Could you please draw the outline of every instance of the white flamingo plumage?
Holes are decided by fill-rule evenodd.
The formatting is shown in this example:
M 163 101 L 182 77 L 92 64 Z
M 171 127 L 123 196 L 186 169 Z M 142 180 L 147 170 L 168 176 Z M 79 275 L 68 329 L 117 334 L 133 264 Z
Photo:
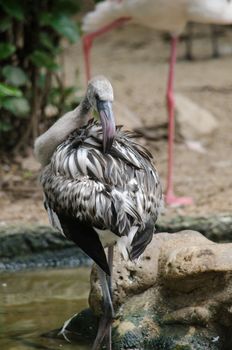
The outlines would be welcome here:
M 168 163 L 167 180 L 166 203 L 172 205 L 184 205 L 192 203 L 192 199 L 187 197 L 175 197 L 173 188 L 174 124 L 174 96 L 173 92 L 174 84 L 174 69 L 176 61 L 176 52 L 178 37 L 183 30 L 186 24 L 191 21 L 194 22 L 214 24 L 228 25 L 232 23 L 232 0 L 106 0 L 96 5 L 95 10 L 87 14 L 83 20 L 83 30 L 88 33 L 83 38 L 83 44 L 85 59 L 87 80 L 90 78 L 90 63 L 89 59 L 92 42 L 95 38 L 112 29 L 119 26 L 123 23 L 129 21 L 147 27 L 169 32 L 172 37 L 170 64 L 166 96 L 169 121 L 168 136 Z

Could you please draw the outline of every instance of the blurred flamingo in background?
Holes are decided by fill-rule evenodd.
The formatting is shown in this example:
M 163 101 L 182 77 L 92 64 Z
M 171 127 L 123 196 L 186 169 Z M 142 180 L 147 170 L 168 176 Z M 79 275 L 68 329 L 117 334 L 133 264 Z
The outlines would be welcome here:
M 85 61 L 87 79 L 89 80 L 90 76 L 90 50 L 94 39 L 106 32 L 121 25 L 126 22 L 136 23 L 147 27 L 169 32 L 172 36 L 170 61 L 166 97 L 169 122 L 168 133 L 168 163 L 167 178 L 166 203 L 170 205 L 187 205 L 192 203 L 192 199 L 188 197 L 178 197 L 174 196 L 173 183 L 174 137 L 174 109 L 175 105 L 173 89 L 174 87 L 174 69 L 176 61 L 176 53 L 178 37 L 183 30 L 186 24 L 191 21 L 200 23 L 219 24 L 227 25 L 232 23 L 232 0 L 135 0 L 106 0 L 96 5 L 95 10 L 87 14 L 83 20 L 83 30 L 88 33 L 83 38 L 83 46 Z
M 193 54 L 193 45 L 194 39 L 200 39 L 204 37 L 204 35 L 209 37 L 212 52 L 210 57 L 213 58 L 219 58 L 221 55 L 219 43 L 220 36 L 221 37 L 225 36 L 226 32 L 225 31 L 225 27 L 223 28 L 222 26 L 213 24 L 208 25 L 208 32 L 207 30 L 205 34 L 201 33 L 202 32 L 195 33 L 195 27 L 200 25 L 192 22 L 189 22 L 186 28 L 185 34 L 181 37 L 185 42 L 186 48 L 185 55 L 185 59 L 190 61 L 195 60 L 195 58 Z

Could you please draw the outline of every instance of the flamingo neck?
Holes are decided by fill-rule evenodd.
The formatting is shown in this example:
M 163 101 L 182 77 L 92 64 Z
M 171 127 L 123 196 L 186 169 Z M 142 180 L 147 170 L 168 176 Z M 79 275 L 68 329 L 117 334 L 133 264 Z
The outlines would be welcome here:
M 86 124 L 90 116 L 91 106 L 87 99 L 88 98 L 84 98 L 80 105 L 75 109 L 67 113 L 56 121 L 48 130 L 37 138 L 35 142 L 34 149 L 35 156 L 40 163 L 41 163 L 42 167 L 46 166 L 50 161 L 53 154 L 58 145 L 62 143 L 68 136 L 72 131 L 81 127 Z
M 87 97 L 85 96 L 81 102 L 79 106 L 80 112 L 80 118 L 90 114 L 90 113 L 92 109 L 92 107 Z

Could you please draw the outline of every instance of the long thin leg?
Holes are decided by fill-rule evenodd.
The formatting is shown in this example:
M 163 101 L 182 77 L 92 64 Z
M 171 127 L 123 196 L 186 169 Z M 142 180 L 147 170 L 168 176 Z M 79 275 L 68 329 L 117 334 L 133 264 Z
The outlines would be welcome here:
M 110 294 L 111 298 L 111 302 L 113 300 L 112 285 L 112 280 L 113 266 L 113 262 L 114 246 L 110 246 L 109 248 L 108 246 L 108 263 L 111 275 L 109 277 L 107 274 L 107 281 Z M 106 335 L 106 343 L 107 349 L 111 350 L 112 344 L 112 324 L 109 325 L 108 331 Z
M 106 336 L 108 337 L 107 346 L 107 350 L 111 350 L 111 331 L 110 334 L 110 345 L 109 342 L 109 329 L 111 326 L 112 321 L 114 316 L 114 311 L 111 297 L 109 289 L 108 284 L 107 278 L 105 273 L 99 266 L 98 269 L 98 273 L 103 295 L 103 314 L 100 320 L 97 335 L 93 345 L 92 350 L 98 350 L 100 347 L 103 341 Z
M 108 285 L 111 296 L 112 299 L 112 281 L 113 265 L 113 258 L 114 250 L 114 246 L 110 246 L 109 248 L 108 246 L 108 263 L 111 275 L 109 276 L 107 276 Z
M 169 72 L 167 91 L 167 105 L 169 121 L 168 128 L 168 167 L 167 182 L 166 203 L 170 205 L 177 205 L 175 206 L 184 205 L 188 205 L 193 203 L 192 199 L 187 197 L 175 197 L 173 189 L 173 177 L 174 155 L 174 132 L 175 132 L 174 113 L 175 104 L 174 97 L 174 69 L 176 61 L 176 51 L 178 39 L 177 37 L 172 37 L 171 52 Z
M 130 20 L 130 17 L 123 17 L 114 21 L 109 24 L 102 27 L 98 30 L 94 32 L 84 35 L 82 39 L 84 57 L 85 67 L 86 77 L 87 81 L 89 80 L 91 76 L 90 65 L 90 52 L 92 45 L 93 40 L 96 38 L 109 31 L 120 26 L 124 23 Z

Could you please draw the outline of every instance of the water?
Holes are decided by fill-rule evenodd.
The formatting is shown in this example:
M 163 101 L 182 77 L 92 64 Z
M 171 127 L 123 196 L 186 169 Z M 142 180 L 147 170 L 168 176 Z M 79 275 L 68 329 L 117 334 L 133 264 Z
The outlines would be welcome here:
M 90 272 L 89 268 L 80 268 L 76 269 L 49 270 L 41 271 L 20 272 L 0 275 L 0 350 L 33 350 L 37 349 L 46 350 L 56 350 L 60 349 L 67 350 L 89 350 L 90 347 L 74 344 L 70 344 L 64 341 L 56 339 L 49 339 L 41 336 L 41 334 L 46 333 L 63 325 L 64 321 L 68 319 L 74 314 L 82 310 L 87 307 L 87 301 L 89 290 L 89 278 Z

